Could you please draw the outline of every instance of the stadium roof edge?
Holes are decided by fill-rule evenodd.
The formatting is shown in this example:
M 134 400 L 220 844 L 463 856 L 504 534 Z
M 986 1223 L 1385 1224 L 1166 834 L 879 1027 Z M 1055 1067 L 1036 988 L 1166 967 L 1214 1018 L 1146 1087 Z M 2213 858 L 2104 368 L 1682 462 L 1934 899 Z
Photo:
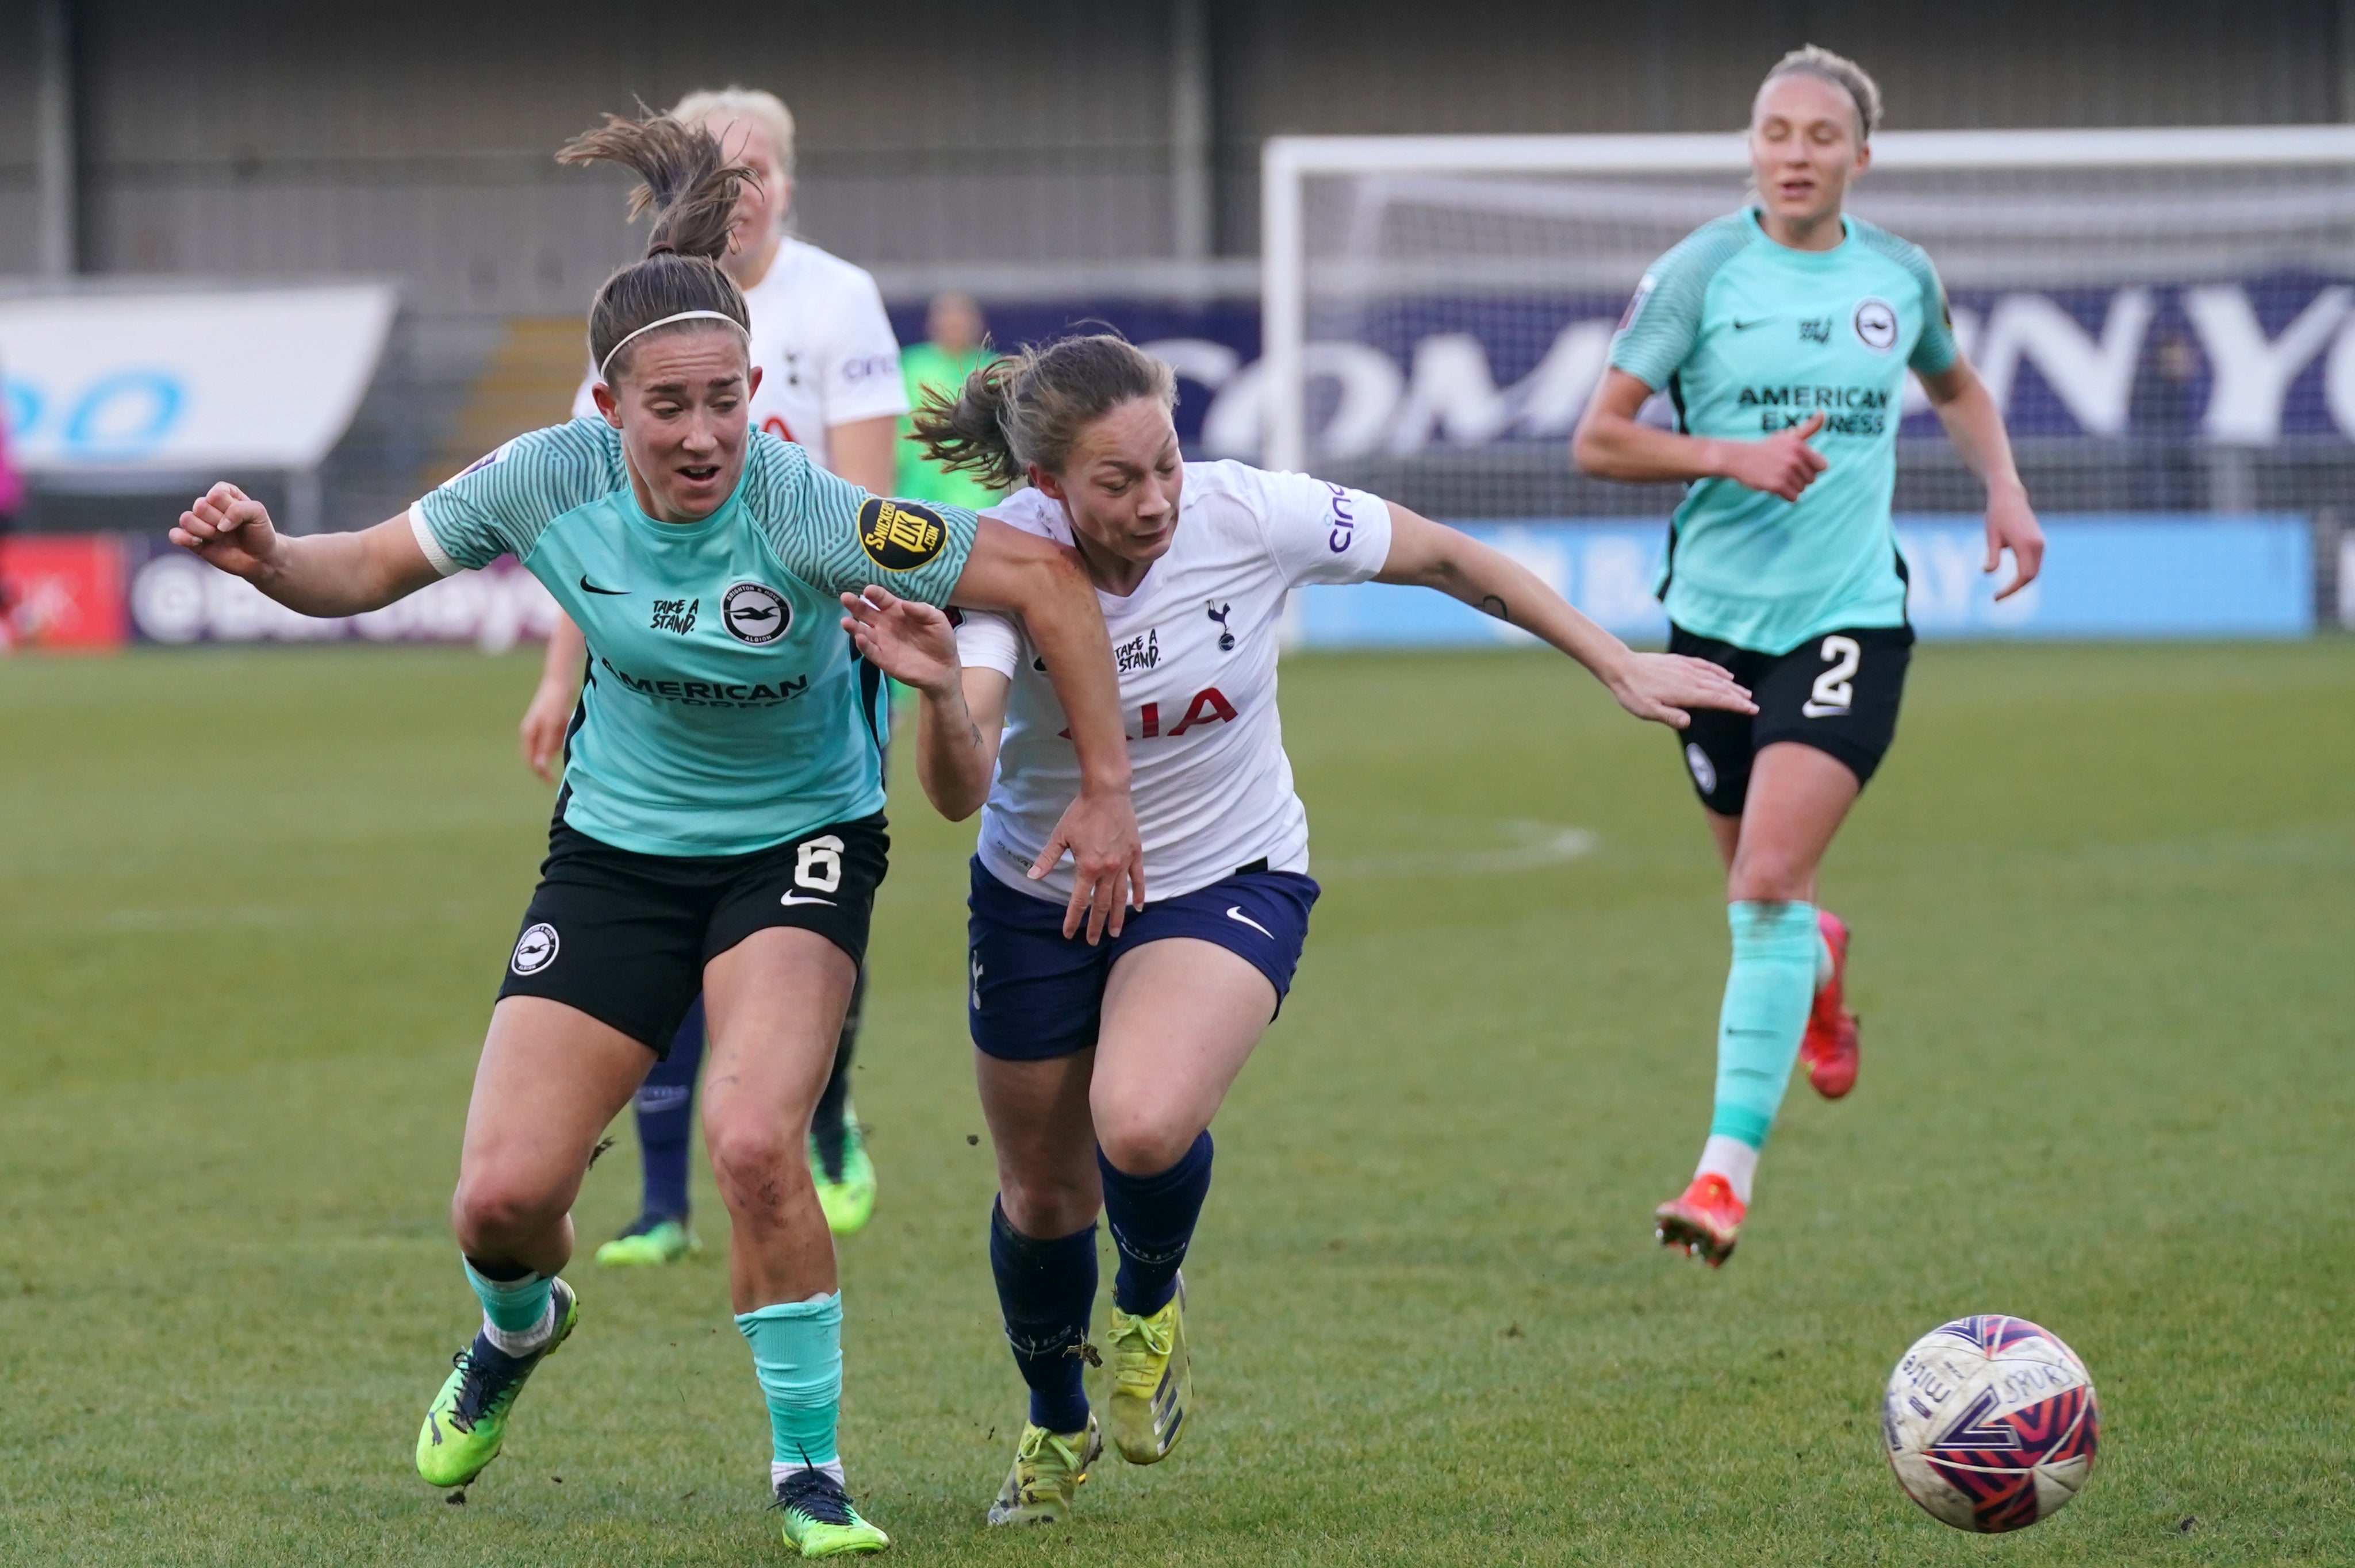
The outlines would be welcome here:
M 1257 297 L 1261 288 L 1259 259 L 1253 256 L 1187 260 L 1163 259 L 1040 263 L 964 263 L 880 264 L 869 269 L 887 301 L 918 301 L 947 290 L 968 293 L 984 302 L 1061 301 L 1078 298 L 1124 298 L 1182 301 Z
M 2355 125 L 2241 126 L 1883 132 L 1873 143 L 1875 162 L 1887 168 L 2113 167 L 2355 163 Z M 1263 168 L 1272 179 L 1307 174 L 1550 170 L 1642 173 L 1737 169 L 1747 166 L 1746 137 L 1742 132 L 1518 135 L 1278 136 L 1265 142 Z

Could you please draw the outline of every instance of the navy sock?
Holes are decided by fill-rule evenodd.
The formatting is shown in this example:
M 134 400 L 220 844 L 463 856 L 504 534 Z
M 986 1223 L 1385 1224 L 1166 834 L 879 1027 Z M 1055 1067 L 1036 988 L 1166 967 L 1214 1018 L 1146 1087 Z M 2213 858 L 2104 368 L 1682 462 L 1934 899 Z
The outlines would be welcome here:
M 1136 1317 L 1155 1313 L 1168 1302 L 1210 1183 L 1213 1143 L 1206 1129 L 1176 1164 L 1153 1175 L 1135 1176 L 1120 1171 L 1098 1149 L 1097 1160 L 1103 1178 L 1104 1213 L 1120 1257 L 1113 1297 L 1120 1309 Z
M 842 1175 L 851 1069 L 863 1013 L 868 975 L 862 965 L 858 976 L 837 1043 L 831 1075 L 813 1115 L 812 1134 L 821 1161 L 829 1178 L 838 1179 Z
M 1055 1433 L 1071 1433 L 1084 1429 L 1090 1414 L 1082 1381 L 1088 1330 L 1098 1279 L 1094 1225 L 1063 1238 L 1041 1240 L 1017 1232 L 994 1202 L 988 1249 L 1009 1343 L 1021 1375 L 1030 1390 L 1030 1422 Z
M 683 1220 L 688 1215 L 688 1150 L 693 1123 L 695 1086 L 705 1052 L 705 1022 L 702 1000 L 698 997 L 679 1027 L 667 1057 L 655 1065 L 634 1099 L 635 1119 L 642 1148 L 644 1177 L 641 1213 Z

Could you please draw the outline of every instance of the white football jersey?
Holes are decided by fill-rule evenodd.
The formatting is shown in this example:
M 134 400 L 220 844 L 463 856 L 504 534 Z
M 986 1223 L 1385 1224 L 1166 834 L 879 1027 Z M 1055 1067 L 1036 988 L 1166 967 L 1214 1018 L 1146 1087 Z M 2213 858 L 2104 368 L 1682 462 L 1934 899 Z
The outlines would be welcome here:
M 1234 461 L 1185 463 L 1178 524 L 1168 549 L 1127 598 L 1098 592 L 1114 650 L 1151 900 L 1192 893 L 1262 859 L 1271 871 L 1307 871 L 1307 824 L 1283 743 L 1276 701 L 1280 629 L 1290 588 L 1301 584 L 1357 584 L 1376 576 L 1390 552 L 1391 514 L 1380 497 L 1299 474 L 1263 471 Z M 1012 677 L 996 779 L 983 811 L 978 854 L 987 869 L 1014 889 L 1067 899 L 1073 879 L 1068 860 L 1040 884 L 1026 875 L 1080 785 L 1077 758 L 1038 651 L 1018 621 L 1003 615 L 964 610 L 957 637 L 964 665 L 994 669 Z M 1060 504 L 1027 488 L 982 514 L 1069 546 L 1072 534 Z
M 828 428 L 876 417 L 900 417 L 909 411 L 896 341 L 876 281 L 865 270 L 805 242 L 786 237 L 762 281 L 745 293 L 751 317 L 751 363 L 762 370 L 762 381 L 750 406 L 754 427 L 803 445 L 819 466 L 830 468 Z M 573 418 L 595 415 L 593 367 L 575 396 Z

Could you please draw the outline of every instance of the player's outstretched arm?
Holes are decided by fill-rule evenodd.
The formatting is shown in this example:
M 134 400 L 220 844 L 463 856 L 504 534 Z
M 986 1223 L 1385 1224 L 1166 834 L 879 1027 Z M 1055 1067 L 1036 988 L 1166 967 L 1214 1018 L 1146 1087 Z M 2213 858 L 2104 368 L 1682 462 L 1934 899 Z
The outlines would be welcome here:
M 1654 389 L 1628 372 L 1611 367 L 1590 401 L 1572 440 L 1572 459 L 1581 471 L 1594 477 L 1630 482 L 1687 482 L 1710 478 L 1729 478 L 1748 488 L 1792 502 L 1828 467 L 1828 459 L 1806 443 L 1825 423 L 1819 411 L 1802 423 L 1756 441 L 1699 438 L 1643 424 L 1636 417 Z
M 1530 571 L 1497 550 L 1391 503 L 1391 543 L 1378 581 L 1434 588 L 1543 639 L 1586 667 L 1633 715 L 1682 728 L 1690 722 L 1687 710 L 1697 706 L 1754 714 L 1749 693 L 1720 665 L 1679 655 L 1638 653 L 1571 606 Z
M 1958 357 L 1947 369 L 1920 378 L 1950 440 L 1975 475 L 1986 485 L 1988 496 L 1986 516 L 1987 554 L 1983 571 L 1993 574 L 2004 551 L 2012 553 L 2015 569 L 2012 580 L 1995 594 L 1998 601 L 2018 592 L 2039 576 L 2045 542 L 2015 463 L 2000 409 L 1968 362 Z
M 184 512 L 167 537 L 215 567 L 248 580 L 266 595 L 299 613 L 317 617 L 340 617 L 378 609 L 438 580 L 439 575 L 418 544 L 405 514 L 363 531 L 291 537 L 278 534 L 264 506 L 225 481 L 216 484 Z
M 919 694 L 917 775 L 929 800 L 949 821 L 964 821 L 980 808 L 988 795 L 1002 736 L 1009 678 L 996 669 L 964 666 L 953 625 L 941 609 L 870 587 L 861 595 L 843 595 L 844 625 L 863 658 Z
M 579 697 L 587 649 L 585 635 L 568 616 L 559 611 L 548 639 L 541 678 L 519 724 L 519 739 L 525 762 L 545 781 L 554 783 L 554 763 L 563 746 L 570 719 Z
M 1092 583 L 1073 551 L 985 517 L 952 599 L 954 603 L 1016 614 L 1022 619 L 1066 716 L 1082 775 L 1081 788 L 1030 872 L 1034 879 L 1045 876 L 1069 849 L 1076 864 L 1073 895 L 1066 915 L 1065 935 L 1071 935 L 1084 918 L 1092 944 L 1107 928 L 1118 935 L 1126 907 L 1142 907 L 1146 897 L 1141 842 L 1130 794 L 1130 766 L 1109 639 Z

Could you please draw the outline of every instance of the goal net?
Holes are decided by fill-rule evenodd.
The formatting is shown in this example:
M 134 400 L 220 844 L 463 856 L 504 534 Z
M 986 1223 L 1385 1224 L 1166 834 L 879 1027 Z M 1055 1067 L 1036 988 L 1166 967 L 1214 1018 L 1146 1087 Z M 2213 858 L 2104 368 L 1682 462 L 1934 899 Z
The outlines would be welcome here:
M 1851 209 L 1925 248 L 1947 283 L 1958 338 L 2001 404 L 2038 504 L 2050 512 L 2309 511 L 2349 494 L 2355 465 L 2355 127 L 1885 133 Z M 1230 408 L 1216 434 L 1269 462 L 1367 485 L 1435 516 L 1471 521 L 1664 514 L 1676 492 L 1583 481 L 1571 470 L 1566 441 L 1603 370 L 1615 321 L 1648 264 L 1695 228 L 1744 203 L 1748 165 L 1741 135 L 1282 138 L 1264 154 L 1264 355 L 1255 408 Z M 1912 387 L 1900 435 L 1900 511 L 1975 511 L 1982 497 Z

